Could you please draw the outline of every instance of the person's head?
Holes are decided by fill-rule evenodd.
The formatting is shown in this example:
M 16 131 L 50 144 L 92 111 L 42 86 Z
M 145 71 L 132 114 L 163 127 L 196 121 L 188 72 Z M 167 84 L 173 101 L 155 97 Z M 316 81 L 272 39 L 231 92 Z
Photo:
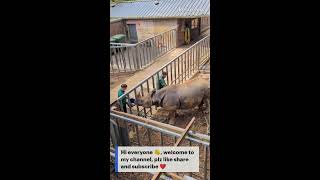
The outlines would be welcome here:
M 162 74 L 163 79 L 164 78 L 167 77 L 167 72 L 164 71 Z
M 121 87 L 121 88 L 124 92 L 127 88 L 127 85 L 126 84 L 122 84 Z

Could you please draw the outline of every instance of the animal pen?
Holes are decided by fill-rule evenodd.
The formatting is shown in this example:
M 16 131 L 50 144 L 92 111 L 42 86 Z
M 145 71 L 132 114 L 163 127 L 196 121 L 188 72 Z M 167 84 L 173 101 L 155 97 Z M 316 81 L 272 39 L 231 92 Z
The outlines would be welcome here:
M 123 112 L 123 109 L 117 110 L 111 110 L 110 115 L 110 156 L 112 162 L 115 155 L 115 145 L 129 146 L 133 145 L 138 146 L 172 146 L 176 143 L 177 139 L 181 137 L 184 129 L 176 126 L 171 125 L 155 120 L 154 116 L 159 109 L 153 106 L 150 108 L 144 108 L 136 105 L 128 108 L 128 113 Z M 145 79 L 129 90 L 115 101 L 111 103 L 111 107 L 120 102 L 121 98 L 126 96 L 128 99 L 136 97 L 140 92 L 142 96 L 152 91 L 156 86 L 156 81 L 161 75 L 163 71 L 167 72 L 166 80 L 168 85 L 176 84 L 180 84 L 196 76 L 206 64 L 210 63 L 210 34 L 200 40 L 184 51 L 178 56 L 160 68 L 153 74 Z M 193 179 L 210 179 L 209 175 L 210 169 L 210 136 L 205 134 L 189 130 L 186 136 L 182 141 L 181 146 L 199 146 L 200 154 L 199 160 L 200 164 L 200 173 L 166 173 L 161 175 L 160 178 L 165 179 L 181 179 L 186 178 Z M 153 55 L 147 62 L 151 62 L 160 55 L 158 47 L 154 46 L 160 36 L 149 39 L 129 47 L 133 51 L 139 48 L 141 52 L 143 48 Z M 168 37 L 175 36 L 175 30 L 171 30 L 166 32 L 168 39 L 166 47 L 168 47 L 164 53 L 175 47 L 174 41 Z M 137 57 L 131 61 L 134 67 L 140 68 L 148 64 Z M 192 120 L 192 116 L 186 119 L 188 121 Z M 151 45 L 148 50 L 147 44 Z M 143 57 L 147 57 L 145 53 Z M 114 50 L 116 48 L 110 47 Z

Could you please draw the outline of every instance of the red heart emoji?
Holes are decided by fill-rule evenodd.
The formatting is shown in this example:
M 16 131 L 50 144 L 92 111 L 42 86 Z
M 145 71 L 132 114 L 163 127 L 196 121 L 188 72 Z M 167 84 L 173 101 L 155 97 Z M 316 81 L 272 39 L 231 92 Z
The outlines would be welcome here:
M 166 164 L 160 164 L 160 166 L 163 170 L 165 168 Z

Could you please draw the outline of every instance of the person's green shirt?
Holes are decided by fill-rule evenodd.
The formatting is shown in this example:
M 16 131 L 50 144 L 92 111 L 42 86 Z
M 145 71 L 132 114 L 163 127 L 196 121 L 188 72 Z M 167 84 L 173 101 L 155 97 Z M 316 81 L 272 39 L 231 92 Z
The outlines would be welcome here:
M 122 108 L 125 104 L 126 106 L 127 98 L 128 97 L 124 97 L 120 99 L 120 105 Z M 120 97 L 126 92 L 124 91 L 120 88 L 118 92 L 118 97 Z
M 166 83 L 164 79 L 162 78 L 164 77 L 161 77 L 158 82 L 158 85 L 159 89 L 160 89 L 166 86 Z

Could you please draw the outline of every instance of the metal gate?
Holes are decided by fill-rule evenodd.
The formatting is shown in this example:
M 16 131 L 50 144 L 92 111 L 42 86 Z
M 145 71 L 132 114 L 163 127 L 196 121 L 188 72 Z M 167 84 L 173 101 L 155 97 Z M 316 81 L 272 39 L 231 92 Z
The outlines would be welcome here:
M 183 129 L 178 127 L 144 118 L 139 117 L 132 115 L 129 117 L 127 117 L 120 112 L 113 111 L 110 113 L 111 125 L 110 134 L 112 138 L 113 137 L 119 136 L 115 139 L 111 139 L 110 155 L 114 157 L 116 145 L 123 145 L 122 142 L 116 140 L 121 140 L 121 128 L 127 129 L 128 134 L 130 134 L 128 138 L 131 145 L 142 146 L 173 146 L 183 131 Z M 199 165 L 200 173 L 176 173 L 180 176 L 186 176 L 193 177 L 197 179 L 210 179 L 208 175 L 210 171 L 210 161 L 207 159 L 210 159 L 210 136 L 194 132 L 195 131 L 189 131 L 187 137 L 183 141 L 182 146 L 199 146 L 200 154 Z M 145 132 L 147 132 L 147 136 L 140 135 Z M 157 138 L 161 141 L 152 140 Z
M 171 29 L 171 30 L 164 32 L 153 37 L 147 39 L 135 44 L 119 43 L 110 43 L 110 74 L 125 72 L 132 72 L 143 69 L 150 65 L 152 63 L 159 57 L 176 48 L 176 29 Z
M 135 106 L 133 107 L 129 107 L 128 113 L 111 110 L 110 117 L 110 134 L 112 138 L 111 140 L 113 145 L 135 145 L 139 146 L 144 145 L 155 146 L 170 146 L 174 144 L 177 138 L 179 138 L 183 129 L 181 128 L 149 119 L 157 107 L 145 108 L 139 108 L 139 106 Z M 136 99 L 137 92 L 143 95 L 150 92 L 155 87 L 156 79 L 160 76 L 163 71 L 167 71 L 167 79 L 168 84 L 180 84 L 191 78 L 200 71 L 201 67 L 209 61 L 210 57 L 210 35 L 205 37 L 180 54 L 179 56 L 158 69 L 155 73 L 139 83 L 110 105 L 112 106 L 120 102 L 120 99 L 126 96 L 129 100 L 131 96 Z M 198 179 L 209 179 L 208 174 L 210 171 L 210 161 L 208 161 L 210 154 L 210 136 L 190 131 L 184 141 L 184 145 L 195 146 L 199 146 L 201 154 L 200 157 L 200 173 L 180 173 L 181 176 L 185 175 L 194 177 Z M 112 157 L 114 154 L 114 146 L 110 148 Z M 157 137 L 158 137 L 160 141 L 151 141 Z M 139 135 L 144 132 L 143 136 Z

